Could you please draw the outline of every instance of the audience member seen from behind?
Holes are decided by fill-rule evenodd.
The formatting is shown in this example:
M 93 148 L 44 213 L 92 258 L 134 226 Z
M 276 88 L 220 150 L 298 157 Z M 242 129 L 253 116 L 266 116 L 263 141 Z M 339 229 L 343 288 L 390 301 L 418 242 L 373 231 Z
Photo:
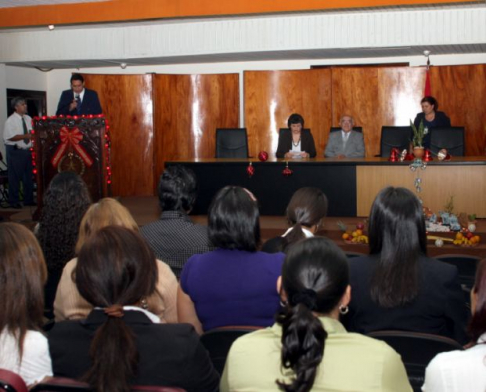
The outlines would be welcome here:
M 294 245 L 287 254 L 278 284 L 282 302 L 286 304 L 272 327 L 248 334 L 236 340 L 229 353 L 220 386 L 221 392 L 241 390 L 268 391 L 280 390 L 301 392 L 314 390 L 339 391 L 411 391 L 404 366 L 398 354 L 385 343 L 354 333 L 348 333 L 339 321 L 339 315 L 346 312 L 351 294 L 349 283 L 347 259 L 343 252 L 330 240 L 316 237 L 304 240 Z
M 313 137 L 309 130 L 304 130 L 304 118 L 299 114 L 293 113 L 288 119 L 288 127 L 291 132 L 281 132 L 279 135 L 278 145 L 276 154 L 277 158 L 285 158 L 289 159 L 294 158 L 314 158 L 316 155 L 316 150 Z
M 262 251 L 270 253 L 281 252 L 286 252 L 292 244 L 302 239 L 312 237 L 317 233 L 327 212 L 328 203 L 326 195 L 320 189 L 312 187 L 304 187 L 296 191 L 292 197 L 287 207 L 286 213 L 288 223 L 290 227 L 282 236 L 276 237 L 269 240 L 262 246 Z
M 353 299 L 350 304 L 349 323 L 350 330 L 365 333 L 382 330 L 401 330 L 443 335 L 454 339 L 461 343 L 465 342 L 466 307 L 463 294 L 459 284 L 457 268 L 426 256 L 426 238 L 424 218 L 420 201 L 409 189 L 388 187 L 380 192 L 372 205 L 369 223 L 369 240 L 370 256 L 349 259 L 351 284 L 353 291 Z
M 475 392 L 482 392 L 486 391 L 486 373 L 485 369 L 486 347 L 486 258 L 478 264 L 474 287 L 471 292 L 471 306 L 472 318 L 468 327 L 469 336 L 471 340 L 465 351 L 455 351 L 438 354 L 431 362 L 426 370 L 425 383 L 422 389 L 425 392 L 460 392 L 464 391 Z
M 138 226 L 128 210 L 113 198 L 105 198 L 90 206 L 83 218 L 80 226 L 79 237 L 76 247 L 76 253 L 78 253 L 88 238 L 104 227 L 112 225 L 119 226 L 138 231 Z M 144 300 L 143 307 L 160 317 L 161 321 L 170 323 L 177 322 L 177 308 L 176 303 L 178 282 L 169 266 L 157 259 L 157 270 L 158 274 L 155 291 Z M 59 283 L 54 304 L 54 313 L 56 321 L 68 319 L 79 319 L 86 318 L 92 309 L 92 305 L 82 298 L 73 280 L 72 275 L 78 262 L 76 257 L 66 264 Z
M 182 269 L 188 258 L 195 254 L 205 253 L 213 249 L 209 244 L 207 227 L 192 222 L 188 215 L 192 209 L 197 196 L 197 188 L 196 177 L 193 171 L 182 166 L 169 166 L 161 176 L 158 189 L 160 206 L 162 210 L 160 219 L 141 228 L 141 235 L 145 237 L 158 259 L 162 260 L 170 266 L 177 277 L 180 277 Z
M 282 253 L 270 254 L 256 251 L 260 241 L 259 213 L 256 199 L 248 190 L 234 186 L 227 186 L 219 191 L 214 198 L 208 212 L 209 230 L 210 241 L 219 249 L 200 255 L 195 255 L 190 258 L 183 269 L 178 295 L 178 313 L 179 321 L 193 324 L 199 333 L 223 326 L 270 326 L 273 322 L 273 317 L 279 306 L 279 299 L 276 289 L 276 283 L 281 270 L 284 256 Z
M 360 132 L 353 130 L 354 122 L 353 117 L 347 115 L 343 115 L 340 121 L 341 131 L 339 132 L 331 132 L 326 147 L 324 157 L 351 158 L 361 158 L 365 157 L 365 150 L 363 134 Z
M 12 371 L 20 375 L 29 386 L 41 381 L 48 376 L 52 376 L 51 362 L 47 340 L 42 333 L 44 303 L 43 298 L 43 288 L 47 275 L 46 266 L 42 252 L 34 235 L 25 227 L 15 223 L 0 223 L 0 295 L 2 306 L 0 314 L 0 368 Z
M 430 129 L 438 127 L 451 127 L 451 122 L 449 118 L 444 112 L 438 111 L 438 102 L 434 97 L 430 96 L 425 96 L 421 101 L 422 112 L 417 114 L 413 124 L 418 128 L 421 122 L 423 122 L 425 134 L 423 141 L 423 147 L 427 149 L 431 148 L 430 147 Z M 411 135 L 411 141 L 413 138 L 413 132 Z
M 142 307 L 143 300 L 155 290 L 157 279 L 157 265 L 155 256 L 141 236 L 135 231 L 117 226 L 108 226 L 98 231 L 95 235 L 88 237 L 79 253 L 75 274 L 75 279 L 80 293 L 94 308 L 85 321 L 65 321 L 55 324 L 49 335 L 49 344 L 55 376 L 74 378 L 87 381 L 95 391 L 130 391 L 130 385 L 151 385 L 180 387 L 188 391 L 214 391 L 218 386 L 219 378 L 210 361 L 208 354 L 199 341 L 199 337 L 192 326 L 185 324 L 161 324 L 159 318 Z
M 89 193 L 85 183 L 76 173 L 66 171 L 58 174 L 52 179 L 44 195 L 42 213 L 36 230 L 38 239 L 45 256 L 48 272 L 48 279 L 45 288 L 45 298 L 46 316 L 53 318 L 52 308 L 58 284 L 65 264 L 74 257 L 80 222 L 91 202 Z

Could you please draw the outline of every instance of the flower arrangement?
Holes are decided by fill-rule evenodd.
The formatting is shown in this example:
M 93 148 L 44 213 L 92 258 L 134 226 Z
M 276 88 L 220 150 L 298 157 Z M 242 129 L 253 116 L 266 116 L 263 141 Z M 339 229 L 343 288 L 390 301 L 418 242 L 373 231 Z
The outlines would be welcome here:
M 421 120 L 421 121 L 418 128 L 414 125 L 412 121 L 410 119 L 410 124 L 413 131 L 413 137 L 412 141 L 413 147 L 416 147 L 423 148 L 423 140 L 426 134 L 427 134 L 427 130 L 424 127 L 423 120 Z

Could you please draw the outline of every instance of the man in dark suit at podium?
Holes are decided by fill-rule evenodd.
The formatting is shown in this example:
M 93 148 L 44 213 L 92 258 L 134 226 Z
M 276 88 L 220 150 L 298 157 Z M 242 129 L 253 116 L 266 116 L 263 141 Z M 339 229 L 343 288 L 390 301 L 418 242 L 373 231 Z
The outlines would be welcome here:
M 82 75 L 75 72 L 71 77 L 70 81 L 71 83 L 71 89 L 63 91 L 62 95 L 61 95 L 56 113 L 56 115 L 95 115 L 102 114 L 102 109 L 96 91 L 87 89 L 84 88 L 84 79 Z

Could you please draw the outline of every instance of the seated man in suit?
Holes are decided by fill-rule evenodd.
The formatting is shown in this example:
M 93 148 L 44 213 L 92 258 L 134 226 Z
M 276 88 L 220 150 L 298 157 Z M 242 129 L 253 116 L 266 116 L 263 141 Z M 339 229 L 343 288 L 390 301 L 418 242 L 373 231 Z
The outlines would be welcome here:
M 331 132 L 328 141 L 325 151 L 325 157 L 350 158 L 363 158 L 365 155 L 365 150 L 363 137 L 362 133 L 352 130 L 354 123 L 353 118 L 348 115 L 343 115 L 340 121 L 341 132 Z
M 77 73 L 73 73 L 70 80 L 71 85 L 71 89 L 63 91 L 61 95 L 56 113 L 56 115 L 95 115 L 102 114 L 102 109 L 96 91 L 87 89 L 84 88 L 84 79 L 82 75 Z

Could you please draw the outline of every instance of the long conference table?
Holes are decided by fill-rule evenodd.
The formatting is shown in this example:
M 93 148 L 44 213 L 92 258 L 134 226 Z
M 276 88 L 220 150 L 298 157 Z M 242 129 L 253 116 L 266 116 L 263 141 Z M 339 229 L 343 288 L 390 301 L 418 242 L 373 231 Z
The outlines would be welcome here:
M 191 168 L 195 172 L 198 182 L 198 196 L 192 213 L 199 215 L 206 214 L 212 198 L 219 189 L 227 185 L 237 185 L 247 188 L 253 192 L 258 199 L 261 215 L 284 215 L 286 207 L 293 193 L 301 187 L 311 186 L 320 188 L 327 195 L 329 202 L 328 215 L 338 217 L 364 217 L 369 215 L 371 205 L 378 192 L 386 186 L 398 186 L 412 189 L 420 197 L 424 205 L 436 212 L 440 210 L 452 199 L 455 213 L 476 214 L 478 218 L 486 218 L 486 157 L 454 157 L 449 161 L 439 161 L 435 159 L 427 164 L 425 171 L 419 168 L 413 172 L 409 167 L 412 162 L 389 162 L 387 158 L 346 159 L 322 158 L 291 160 L 270 159 L 264 163 L 254 159 L 211 159 L 177 160 L 165 162 L 166 167 L 178 164 Z M 249 176 L 246 169 L 251 161 L 254 168 L 254 174 Z M 282 174 L 287 164 L 292 173 L 289 177 Z M 417 192 L 415 185 L 419 177 L 421 191 Z

